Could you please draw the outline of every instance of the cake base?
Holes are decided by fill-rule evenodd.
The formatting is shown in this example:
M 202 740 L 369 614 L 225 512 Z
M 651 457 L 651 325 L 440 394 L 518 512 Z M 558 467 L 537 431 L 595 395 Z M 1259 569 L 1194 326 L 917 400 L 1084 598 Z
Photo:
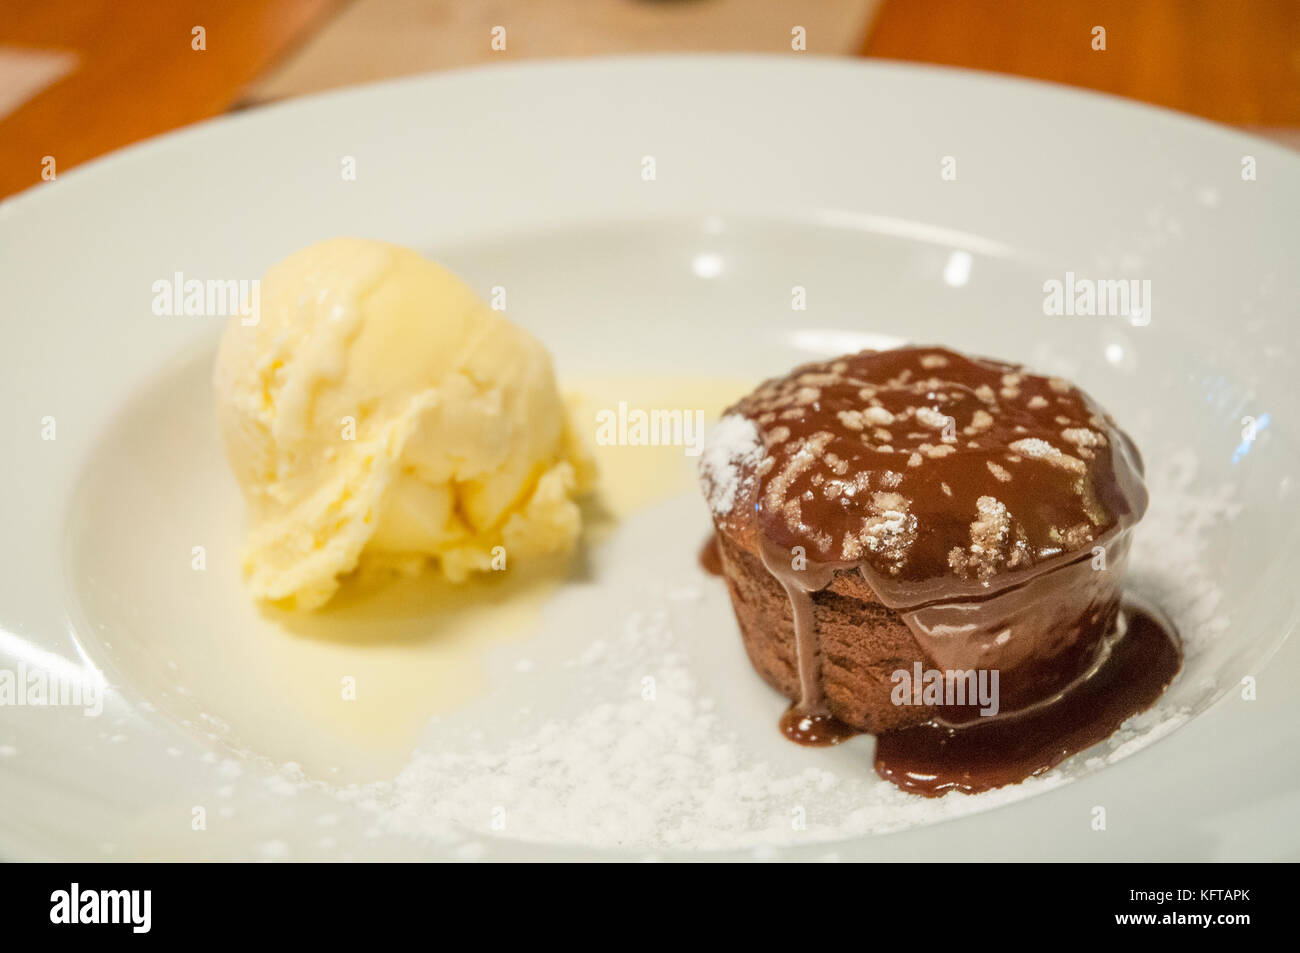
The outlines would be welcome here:
M 811 594 L 825 700 L 831 714 L 854 729 L 875 734 L 924 724 L 936 716 L 938 707 L 922 705 L 897 705 L 892 701 L 894 671 L 912 671 L 914 663 L 928 664 L 925 655 L 900 615 L 881 605 L 858 572 L 839 572 L 826 588 Z M 725 579 L 748 656 L 754 668 L 773 688 L 796 702 L 800 696 L 799 679 L 792 610 L 788 594 L 759 558 L 720 531 L 717 540 Z

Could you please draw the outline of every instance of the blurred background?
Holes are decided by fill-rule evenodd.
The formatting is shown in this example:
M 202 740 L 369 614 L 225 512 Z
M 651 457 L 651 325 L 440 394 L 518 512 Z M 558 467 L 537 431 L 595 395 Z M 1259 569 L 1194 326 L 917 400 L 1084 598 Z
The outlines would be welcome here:
M 1300 149 L 1300 0 L 209 0 L 0 0 L 0 198 L 38 183 L 51 155 L 58 172 L 132 142 L 222 113 L 351 84 L 470 65 L 542 58 L 667 51 L 741 51 L 870 57 L 952 65 L 1057 81 L 1149 102 L 1238 126 Z M 806 50 L 795 51 L 797 27 L 801 27 Z

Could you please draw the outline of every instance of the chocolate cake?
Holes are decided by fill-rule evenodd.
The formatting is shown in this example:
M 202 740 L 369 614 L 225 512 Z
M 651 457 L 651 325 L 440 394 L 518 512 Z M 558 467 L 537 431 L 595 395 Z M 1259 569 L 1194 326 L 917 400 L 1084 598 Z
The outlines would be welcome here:
M 720 561 L 749 658 L 761 677 L 794 702 L 782 725 L 788 736 L 807 743 L 831 743 L 855 731 L 895 732 L 925 723 L 955 730 L 979 716 L 970 697 L 955 706 L 951 695 L 899 694 L 897 672 L 997 672 L 997 718 L 1007 718 L 1042 709 L 1095 672 L 1124 628 L 1118 618 L 1131 531 L 1147 507 L 1141 458 L 1132 442 L 1094 401 L 1066 380 L 1032 374 L 1018 366 L 931 347 L 907 347 L 801 366 L 784 377 L 767 381 L 728 410 L 709 438 L 701 459 L 701 480 L 713 517 Z

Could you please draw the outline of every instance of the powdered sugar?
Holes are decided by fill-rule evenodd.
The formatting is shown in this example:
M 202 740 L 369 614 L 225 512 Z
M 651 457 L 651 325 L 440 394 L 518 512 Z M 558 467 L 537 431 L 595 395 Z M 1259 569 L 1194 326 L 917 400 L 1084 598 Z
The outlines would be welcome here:
M 756 466 L 764 453 L 756 425 L 746 417 L 732 414 L 722 417 L 711 431 L 705 445 L 699 465 L 711 512 L 718 518 L 730 514 L 741 489 L 744 469 Z
M 1061 783 L 1061 779 L 1039 779 L 977 797 L 949 797 L 936 802 L 907 795 L 875 775 L 865 753 L 851 775 L 824 769 L 825 759 L 810 755 L 800 770 L 783 769 L 754 754 L 727 727 L 706 687 L 700 684 L 677 646 L 671 611 L 635 610 L 617 641 L 570 661 L 571 666 L 620 689 L 571 719 L 554 719 L 498 748 L 466 746 L 463 750 L 420 752 L 393 782 L 340 791 L 340 796 L 375 814 L 380 830 L 451 841 L 468 831 L 538 842 L 614 847 L 716 849 L 790 845 L 859 833 L 884 832 L 1005 803 Z M 654 671 L 654 697 L 647 698 L 643 686 L 646 671 Z

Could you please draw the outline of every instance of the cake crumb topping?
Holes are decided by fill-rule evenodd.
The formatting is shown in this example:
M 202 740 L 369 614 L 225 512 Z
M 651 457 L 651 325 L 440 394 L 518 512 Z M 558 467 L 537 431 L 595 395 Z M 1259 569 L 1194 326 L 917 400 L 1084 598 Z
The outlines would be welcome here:
M 990 459 L 986 464 L 990 472 L 1001 482 L 1010 482 L 1011 476 L 1008 470 Z
M 1012 442 L 1009 447 L 1029 458 L 1043 460 L 1053 465 L 1067 469 L 1073 472 L 1082 473 L 1086 471 L 1086 466 L 1082 460 L 1064 453 L 1043 439 L 1037 438 L 1027 438 Z
M 977 517 L 969 526 L 970 541 L 967 550 L 955 546 L 949 553 L 948 562 L 953 571 L 964 578 L 973 577 L 985 581 L 1003 568 L 1017 568 L 1030 562 L 1028 551 L 1019 533 L 1013 534 L 1013 520 L 1005 504 L 991 496 L 980 496 L 977 501 Z
M 1066 428 L 1060 432 L 1063 439 L 1079 448 L 1093 448 L 1106 445 L 1106 438 L 1101 434 L 1088 428 Z

